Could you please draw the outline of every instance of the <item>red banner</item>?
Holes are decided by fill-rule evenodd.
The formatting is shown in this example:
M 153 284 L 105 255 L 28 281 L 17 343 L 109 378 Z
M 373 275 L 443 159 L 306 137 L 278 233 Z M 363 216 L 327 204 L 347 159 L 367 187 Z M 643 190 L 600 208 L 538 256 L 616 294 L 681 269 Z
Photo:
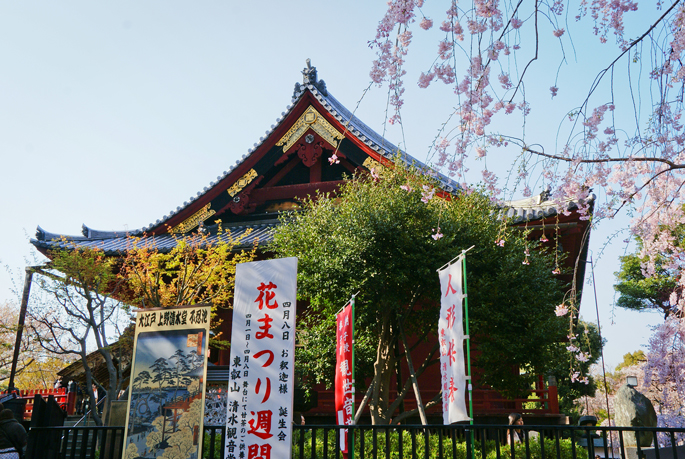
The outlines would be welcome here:
M 335 395 L 335 406 L 338 425 L 352 425 L 353 421 L 354 386 L 352 366 L 353 366 L 352 352 L 353 342 L 353 326 L 352 305 L 348 304 L 336 317 L 337 321 L 336 334 L 337 341 L 336 352 Z M 341 450 L 344 454 L 348 452 L 347 437 L 347 429 L 341 430 L 340 439 Z

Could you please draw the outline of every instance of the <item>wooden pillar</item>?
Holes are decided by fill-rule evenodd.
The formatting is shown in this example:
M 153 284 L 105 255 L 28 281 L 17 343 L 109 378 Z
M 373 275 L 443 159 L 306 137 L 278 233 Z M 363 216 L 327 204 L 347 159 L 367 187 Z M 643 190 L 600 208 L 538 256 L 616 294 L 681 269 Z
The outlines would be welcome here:
M 32 281 L 33 271 L 33 267 L 27 267 L 26 271 L 19 316 L 16 334 L 14 352 L 11 369 L 8 387 L 8 393 L 15 389 L 14 383 L 20 350 L 21 343 L 27 308 L 30 293 L 30 289 Z

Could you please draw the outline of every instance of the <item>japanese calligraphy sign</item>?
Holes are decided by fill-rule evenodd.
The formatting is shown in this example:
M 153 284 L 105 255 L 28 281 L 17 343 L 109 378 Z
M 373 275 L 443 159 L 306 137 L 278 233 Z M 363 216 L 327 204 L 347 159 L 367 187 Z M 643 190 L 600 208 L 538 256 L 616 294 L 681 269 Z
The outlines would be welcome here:
M 463 304 L 462 271 L 463 267 L 461 259 L 439 272 L 441 292 L 441 308 L 438 326 L 438 333 L 440 349 L 440 362 L 442 393 L 443 417 L 444 424 L 449 424 L 470 419 L 467 413 L 465 399 L 466 381 L 463 348 L 463 341 L 464 337 L 462 315 Z
M 200 455 L 204 414 L 204 384 L 206 377 L 206 361 L 210 323 L 210 306 L 190 306 L 175 308 L 137 311 L 130 390 L 123 457 L 167 457 L 166 451 L 172 451 L 178 459 L 197 459 Z
M 350 303 L 344 307 L 342 311 L 336 316 L 336 338 L 337 342 L 336 353 L 335 392 L 335 404 L 336 416 L 338 425 L 353 425 L 354 393 L 353 366 L 352 354 L 353 338 L 353 323 L 352 304 Z M 347 436 L 347 430 L 340 430 L 340 448 L 343 453 L 348 453 Z
M 226 442 L 224 458 L 229 459 L 257 459 L 286 458 L 291 456 L 292 413 L 293 403 L 297 257 L 237 264 L 236 271 L 229 384 L 228 385 Z

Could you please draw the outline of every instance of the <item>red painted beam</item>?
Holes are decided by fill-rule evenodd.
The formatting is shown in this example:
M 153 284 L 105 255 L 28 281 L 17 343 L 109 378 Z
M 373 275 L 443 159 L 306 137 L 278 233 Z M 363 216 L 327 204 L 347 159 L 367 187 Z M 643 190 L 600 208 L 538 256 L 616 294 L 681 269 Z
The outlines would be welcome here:
M 253 202 L 262 203 L 267 201 L 279 199 L 300 198 L 304 198 L 309 195 L 314 196 L 317 191 L 324 192 L 331 192 L 336 191 L 339 186 L 345 182 L 341 180 L 339 181 L 321 182 L 292 185 L 260 188 L 254 189 L 250 194 L 250 200 Z

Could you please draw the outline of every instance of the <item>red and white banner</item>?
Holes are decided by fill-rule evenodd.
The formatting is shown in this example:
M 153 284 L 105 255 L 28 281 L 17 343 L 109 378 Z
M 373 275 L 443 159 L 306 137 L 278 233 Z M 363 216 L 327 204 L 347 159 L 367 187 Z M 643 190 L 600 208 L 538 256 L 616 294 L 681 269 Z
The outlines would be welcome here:
M 441 308 L 438 326 L 440 349 L 440 361 L 442 392 L 443 418 L 444 425 L 460 421 L 470 420 L 466 407 L 465 399 L 466 381 L 463 347 L 464 336 L 462 314 L 464 296 L 463 291 L 462 274 L 463 260 L 461 259 L 439 272 L 441 292 Z
M 337 340 L 336 353 L 335 392 L 335 406 L 337 421 L 338 425 L 353 425 L 353 412 L 354 396 L 353 365 L 352 353 L 353 343 L 353 320 L 352 305 L 350 302 L 336 317 L 336 342 Z M 348 453 L 347 436 L 347 428 L 340 431 L 340 446 L 343 453 Z
M 297 257 L 237 264 L 236 269 L 230 372 L 228 388 L 227 419 L 225 458 L 265 459 L 291 457 L 291 447 L 294 370 Z

